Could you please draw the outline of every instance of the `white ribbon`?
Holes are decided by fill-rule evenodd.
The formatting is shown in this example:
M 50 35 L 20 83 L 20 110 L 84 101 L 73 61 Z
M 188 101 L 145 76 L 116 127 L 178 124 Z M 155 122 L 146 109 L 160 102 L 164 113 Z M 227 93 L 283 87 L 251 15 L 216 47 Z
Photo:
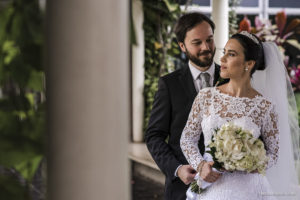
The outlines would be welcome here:
M 202 179 L 199 174 L 198 172 L 194 178 L 197 182 L 198 185 L 201 185 L 201 189 L 205 189 L 212 185 L 214 183 L 207 182 Z M 198 194 L 191 191 L 191 186 L 190 186 L 187 191 L 186 193 L 187 199 L 185 200 L 197 200 Z M 212 155 L 208 153 L 204 153 L 203 157 L 205 161 L 209 162 L 213 161 Z M 212 168 L 212 170 L 220 173 L 224 173 L 222 172 L 221 172 L 214 168 Z

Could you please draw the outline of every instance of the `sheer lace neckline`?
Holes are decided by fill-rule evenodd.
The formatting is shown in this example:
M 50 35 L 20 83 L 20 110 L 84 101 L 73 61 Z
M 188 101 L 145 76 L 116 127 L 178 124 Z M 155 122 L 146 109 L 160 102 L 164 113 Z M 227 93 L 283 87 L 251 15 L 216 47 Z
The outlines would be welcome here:
M 252 100 L 262 98 L 263 96 L 258 94 L 256 95 L 252 98 L 247 97 L 243 97 L 233 96 L 226 93 L 221 92 L 217 87 L 215 87 L 213 88 L 216 93 L 223 96 L 231 98 L 244 100 L 244 99 L 248 100 Z
M 180 144 L 184 154 L 191 166 L 195 169 L 197 169 L 199 165 L 204 159 L 199 152 L 198 145 L 201 133 L 204 137 L 204 144 L 208 145 L 216 128 L 220 128 L 225 123 L 231 121 L 247 130 L 253 131 L 253 135 L 256 139 L 261 136 L 265 144 L 267 153 L 270 159 L 267 168 L 268 168 L 275 164 L 278 158 L 279 146 L 278 119 L 274 104 L 261 95 L 257 95 L 253 98 L 243 97 L 234 97 L 224 93 L 223 93 L 214 87 L 212 88 L 207 88 L 200 90 L 194 102 L 187 122 L 182 134 Z

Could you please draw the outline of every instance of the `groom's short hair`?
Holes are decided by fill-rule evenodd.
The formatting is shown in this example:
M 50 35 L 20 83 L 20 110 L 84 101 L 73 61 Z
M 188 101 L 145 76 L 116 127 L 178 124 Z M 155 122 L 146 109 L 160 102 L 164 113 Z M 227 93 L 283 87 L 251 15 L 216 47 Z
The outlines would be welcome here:
M 191 12 L 193 13 L 188 13 L 181 16 L 178 20 L 175 26 L 175 28 L 174 30 L 176 35 L 177 41 L 178 42 L 184 42 L 185 37 L 187 32 L 192 29 L 197 25 L 205 21 L 211 26 L 213 32 L 214 32 L 215 26 L 214 22 L 208 17 L 205 15 L 201 13 L 197 12 Z

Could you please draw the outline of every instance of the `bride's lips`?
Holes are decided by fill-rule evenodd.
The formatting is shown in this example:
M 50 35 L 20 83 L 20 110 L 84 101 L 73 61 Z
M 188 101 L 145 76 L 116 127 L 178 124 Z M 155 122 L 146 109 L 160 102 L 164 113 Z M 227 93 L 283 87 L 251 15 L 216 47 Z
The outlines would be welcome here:
M 223 65 L 221 65 L 221 70 L 227 69 L 228 68 Z

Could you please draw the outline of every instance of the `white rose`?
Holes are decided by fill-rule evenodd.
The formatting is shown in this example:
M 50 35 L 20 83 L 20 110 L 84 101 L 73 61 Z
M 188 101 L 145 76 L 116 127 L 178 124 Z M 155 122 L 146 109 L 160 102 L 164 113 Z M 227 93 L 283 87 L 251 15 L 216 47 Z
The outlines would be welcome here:
M 244 166 L 245 169 L 249 171 L 252 171 L 254 165 L 253 160 L 253 158 L 249 156 L 247 158 L 246 156 L 243 160 L 243 162 L 241 162 L 242 166 Z
M 243 144 L 240 140 L 235 140 L 232 151 L 232 158 L 236 160 L 238 160 L 242 158 L 244 155 L 245 157 L 245 152 L 242 152 Z
M 224 167 L 226 170 L 230 170 L 231 171 L 236 169 L 236 168 L 233 164 L 229 163 L 224 163 Z
M 250 154 L 251 152 L 251 156 L 252 155 L 259 158 L 260 161 L 260 159 L 262 154 L 261 153 L 261 149 L 257 148 L 254 146 L 251 151 Z
M 233 141 L 228 139 L 226 139 L 223 143 L 224 146 L 223 151 L 226 152 L 232 152 L 233 148 Z
M 241 160 L 245 155 L 245 153 L 241 152 L 237 153 L 232 153 L 231 158 L 235 160 Z

